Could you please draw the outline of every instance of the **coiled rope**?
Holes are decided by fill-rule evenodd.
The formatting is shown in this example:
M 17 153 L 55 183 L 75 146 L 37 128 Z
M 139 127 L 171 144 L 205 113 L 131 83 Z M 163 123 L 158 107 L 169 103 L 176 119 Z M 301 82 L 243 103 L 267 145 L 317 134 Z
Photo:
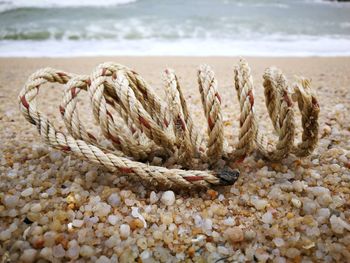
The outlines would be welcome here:
M 255 113 L 253 80 L 250 69 L 245 60 L 241 60 L 234 70 L 234 83 L 240 106 L 240 129 L 238 141 L 233 152 L 226 152 L 221 105 L 221 99 L 213 71 L 206 64 L 200 67 L 198 73 L 199 88 L 205 116 L 208 124 L 207 137 L 198 132 L 187 106 L 187 104 L 174 71 L 168 69 L 164 71 L 164 85 L 167 96 L 167 103 L 160 99 L 155 92 L 140 75 L 125 66 L 111 62 L 100 64 L 89 76 L 77 75 L 50 68 L 40 69 L 30 76 L 19 96 L 19 103 L 21 112 L 29 122 L 36 126 L 42 138 L 52 147 L 72 153 L 93 163 L 99 164 L 113 171 L 126 175 L 139 177 L 143 180 L 155 185 L 161 185 L 171 188 L 199 186 L 230 185 L 236 181 L 240 171 L 227 168 L 220 170 L 215 170 L 221 160 L 228 162 L 242 160 L 256 148 L 269 160 L 279 160 L 292 153 L 300 157 L 308 156 L 315 148 L 318 138 L 318 125 L 319 105 L 310 88 L 310 81 L 300 77 L 293 86 L 293 95 L 289 92 L 286 79 L 279 69 L 269 68 L 264 72 L 263 81 L 266 105 L 275 130 L 278 135 L 278 140 L 274 146 L 270 144 L 259 128 Z M 64 96 L 59 109 L 69 134 L 58 131 L 47 117 L 37 109 L 36 97 L 41 86 L 47 82 L 65 84 Z M 83 90 L 88 92 L 94 117 L 101 129 L 102 133 L 113 145 L 115 150 L 111 151 L 101 146 L 95 136 L 89 133 L 80 119 L 77 108 L 78 94 Z M 292 99 L 296 101 L 302 116 L 302 125 L 303 131 L 301 141 L 298 145 L 294 145 L 295 133 L 295 124 Z M 146 163 L 156 156 L 163 160 L 164 166 L 175 163 L 184 169 L 171 169 L 161 166 L 153 166 Z M 212 170 L 204 171 L 198 170 L 198 163 L 209 163 Z

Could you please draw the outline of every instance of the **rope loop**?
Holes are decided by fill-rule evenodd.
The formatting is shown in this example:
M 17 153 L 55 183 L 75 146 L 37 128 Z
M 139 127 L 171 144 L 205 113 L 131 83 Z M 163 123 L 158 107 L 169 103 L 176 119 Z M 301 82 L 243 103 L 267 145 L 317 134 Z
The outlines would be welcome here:
M 223 169 L 222 162 L 241 161 L 256 148 L 269 160 L 280 160 L 291 153 L 303 158 L 308 155 L 316 148 L 318 137 L 318 125 L 319 105 L 311 89 L 310 81 L 301 77 L 293 84 L 293 95 L 289 91 L 287 81 L 281 71 L 275 68 L 269 68 L 264 72 L 263 81 L 266 106 L 274 128 L 279 139 L 273 147 L 259 128 L 255 114 L 254 95 L 254 86 L 250 68 L 244 59 L 234 69 L 234 85 L 240 105 L 240 129 L 238 141 L 233 152 L 226 152 L 221 104 L 222 100 L 218 90 L 218 83 L 213 72 L 209 66 L 201 65 L 198 71 L 198 83 L 205 117 L 208 123 L 207 135 L 201 134 L 190 113 L 178 79 L 173 70 L 168 69 L 163 72 L 164 87 L 167 97 L 166 101 L 162 100 L 152 88 L 139 74 L 125 66 L 112 62 L 108 62 L 98 65 L 90 75 L 77 75 L 49 68 L 40 69 L 29 77 L 19 96 L 19 104 L 21 112 L 28 121 L 36 126 L 42 138 L 54 148 L 69 152 L 121 174 L 139 178 L 154 185 L 161 185 L 169 188 L 210 187 L 217 185 L 232 185 L 238 178 L 240 172 L 225 165 Z M 68 132 L 67 134 L 57 130 L 52 123 L 37 107 L 36 97 L 41 86 L 48 82 L 64 85 L 63 98 L 59 110 Z M 86 129 L 79 116 L 77 99 L 81 91 L 86 91 L 89 96 L 93 117 L 101 129 L 102 135 L 111 142 L 114 151 L 107 149 L 100 144 L 100 139 Z M 302 139 L 298 145 L 294 145 L 295 127 L 293 101 L 297 102 L 302 118 Z M 161 160 L 162 166 L 148 165 L 156 157 Z M 200 169 L 205 161 L 213 169 L 204 171 Z M 183 169 L 168 168 L 176 166 Z

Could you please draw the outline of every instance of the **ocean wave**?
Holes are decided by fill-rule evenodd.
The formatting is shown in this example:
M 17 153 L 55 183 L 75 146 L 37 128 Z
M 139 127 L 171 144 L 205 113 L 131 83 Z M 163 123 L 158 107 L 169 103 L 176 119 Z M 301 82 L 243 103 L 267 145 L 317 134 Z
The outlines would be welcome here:
M 23 8 L 51 8 L 82 7 L 104 7 L 122 5 L 132 3 L 138 0 L 105 0 L 101 1 L 91 0 L 81 0 L 77 1 L 65 0 L 56 1 L 48 0 L 38 0 L 34 1 L 22 0 L 6 0 L 4 1 L 0 1 L 0 12 L 16 9 Z
M 282 39 L 279 35 L 269 38 L 247 40 L 209 39 L 205 40 L 201 39 L 183 39 L 162 41 L 153 39 L 133 40 L 123 40 L 119 41 L 109 40 L 105 40 L 73 41 L 69 40 L 59 41 L 52 40 L 40 41 L 0 41 L 0 57 L 61 57 L 84 56 L 258 56 L 281 57 L 299 56 L 303 57 L 308 56 L 350 56 L 350 38 L 318 37 L 320 38 L 295 36 Z

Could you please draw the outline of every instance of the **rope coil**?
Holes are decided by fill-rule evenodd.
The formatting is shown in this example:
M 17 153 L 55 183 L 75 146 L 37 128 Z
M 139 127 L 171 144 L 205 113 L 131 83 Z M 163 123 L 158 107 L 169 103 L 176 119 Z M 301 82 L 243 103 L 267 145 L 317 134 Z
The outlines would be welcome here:
M 221 99 L 217 87 L 217 81 L 213 72 L 208 65 L 201 66 L 198 71 L 198 81 L 204 113 L 208 123 L 207 138 L 198 132 L 188 109 L 187 104 L 174 71 L 169 69 L 165 70 L 163 76 L 167 99 L 167 103 L 161 100 L 143 78 L 134 71 L 122 65 L 110 62 L 101 64 L 89 76 L 73 74 L 49 68 L 40 69 L 30 76 L 19 96 L 19 103 L 21 112 L 29 122 L 36 126 L 43 139 L 52 147 L 68 152 L 122 174 L 136 176 L 154 185 L 161 185 L 171 188 L 199 186 L 206 187 L 217 185 L 232 185 L 237 179 L 240 171 L 227 168 L 219 171 L 212 170 L 204 171 L 199 170 L 199 163 L 208 163 L 213 170 L 222 159 L 229 162 L 242 160 L 256 148 L 269 160 L 281 160 L 291 153 L 301 157 L 309 155 L 316 146 L 318 138 L 318 125 L 319 105 L 310 88 L 310 81 L 300 77 L 293 86 L 294 92 L 292 96 L 297 103 L 302 116 L 302 141 L 294 146 L 295 128 L 293 105 L 286 79 L 279 69 L 269 68 L 265 71 L 263 84 L 267 109 L 279 139 L 273 148 L 259 128 L 255 114 L 254 95 L 254 86 L 249 65 L 242 59 L 234 70 L 234 83 L 240 106 L 240 129 L 238 141 L 233 152 L 226 152 L 221 105 Z M 47 117 L 37 109 L 36 97 L 41 86 L 47 82 L 65 84 L 64 96 L 59 109 L 69 134 L 58 131 Z M 102 133 L 113 145 L 114 151 L 106 149 L 99 144 L 95 136 L 88 132 L 80 120 L 77 105 L 77 98 L 82 89 L 88 92 L 94 118 L 100 127 Z M 179 165 L 185 169 L 171 169 L 161 166 L 153 166 L 146 163 L 155 157 L 162 158 L 164 166 Z

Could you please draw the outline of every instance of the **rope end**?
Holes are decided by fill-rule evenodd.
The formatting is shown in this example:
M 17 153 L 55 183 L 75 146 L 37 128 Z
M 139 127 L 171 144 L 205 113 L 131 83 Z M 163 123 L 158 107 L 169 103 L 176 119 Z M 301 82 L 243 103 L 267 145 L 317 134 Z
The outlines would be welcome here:
M 232 185 L 238 180 L 240 174 L 239 170 L 235 169 L 234 170 L 228 169 L 227 168 L 216 172 L 216 176 L 220 179 L 219 185 L 225 186 Z

